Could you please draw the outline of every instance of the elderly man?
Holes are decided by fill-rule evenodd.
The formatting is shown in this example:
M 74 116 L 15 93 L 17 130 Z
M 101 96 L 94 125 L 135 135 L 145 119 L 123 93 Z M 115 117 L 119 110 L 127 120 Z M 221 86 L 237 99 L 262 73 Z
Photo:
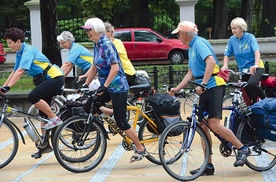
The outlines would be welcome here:
M 222 117 L 222 102 L 224 95 L 226 82 L 220 77 L 216 75 L 219 71 L 218 61 L 211 45 L 207 40 L 199 36 L 198 37 L 198 33 L 197 25 L 189 21 L 181 21 L 178 26 L 171 34 L 176 34 L 182 43 L 189 46 L 189 56 L 188 71 L 187 73 L 181 82 L 177 87 L 170 90 L 170 94 L 173 95 L 174 93 L 187 86 L 189 80 L 190 80 L 194 77 L 198 83 L 201 83 L 205 88 L 200 87 L 196 87 L 196 91 L 200 96 L 199 105 L 203 106 L 208 112 L 208 122 L 210 129 L 221 136 L 226 140 L 230 142 L 238 149 L 238 154 L 234 166 L 243 166 L 245 162 L 247 157 L 250 153 L 250 150 L 239 141 L 230 129 L 227 128 L 220 124 L 220 121 Z M 213 165 L 211 156 L 210 155 L 207 167 L 203 174 L 209 175 L 213 175 L 215 170 Z M 211 144 L 212 144 L 212 141 L 209 129 L 205 124 L 201 122 L 200 124 L 203 129 L 208 137 Z M 191 175 L 197 173 L 199 169 L 194 170 L 190 171 Z

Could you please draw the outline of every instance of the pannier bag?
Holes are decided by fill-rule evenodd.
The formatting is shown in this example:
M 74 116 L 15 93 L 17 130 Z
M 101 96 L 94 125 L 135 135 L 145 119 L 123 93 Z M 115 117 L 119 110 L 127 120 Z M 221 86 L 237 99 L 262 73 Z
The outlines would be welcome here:
M 174 97 L 171 96 L 167 94 L 157 94 L 155 95 L 147 98 L 146 101 L 146 108 L 148 108 L 152 107 L 153 111 L 153 119 L 155 123 L 157 126 L 158 134 L 162 133 L 166 127 L 170 124 L 174 122 L 177 122 L 182 120 L 180 114 L 180 101 Z M 180 127 L 175 129 L 175 131 L 171 131 L 170 134 L 172 136 L 180 135 L 182 132 L 183 127 Z M 148 125 L 147 127 L 150 132 L 157 133 Z
M 256 127 L 258 132 L 259 136 L 265 139 L 270 139 L 268 140 L 276 141 L 276 98 L 266 98 L 252 105 L 251 108 L 252 113 L 251 117 L 254 127 Z

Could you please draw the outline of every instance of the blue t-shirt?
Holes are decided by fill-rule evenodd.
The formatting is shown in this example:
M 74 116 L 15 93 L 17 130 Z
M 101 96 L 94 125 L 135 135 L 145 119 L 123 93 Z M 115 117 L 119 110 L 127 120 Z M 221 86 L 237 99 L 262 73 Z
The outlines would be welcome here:
M 217 74 L 219 71 L 218 61 L 216 56 L 210 43 L 205 39 L 199 36 L 195 36 L 192 40 L 189 45 L 190 46 L 189 51 L 189 61 L 188 66 L 192 71 L 193 76 L 196 78 L 196 82 L 201 83 L 205 72 L 206 66 L 206 64 L 205 59 L 209 56 L 213 56 L 216 62 L 216 64 L 213 71 L 213 75 Z M 225 81 L 221 77 L 217 76 L 211 76 L 207 84 L 206 84 L 208 89 L 218 86 L 222 85 L 226 85 Z
M 14 67 L 14 71 L 15 71 L 19 68 L 24 69 L 27 74 L 33 77 L 43 72 L 51 62 L 50 61 L 44 54 L 33 46 L 26 43 L 22 43 L 22 45 L 20 51 L 16 52 L 16 61 Z M 54 78 L 58 76 L 63 76 L 64 74 L 60 67 L 56 66 L 58 65 L 54 65 L 48 70 L 46 79 L 53 78 Z
M 111 64 L 117 63 L 119 66 L 119 70 L 115 77 L 110 84 L 106 90 L 112 92 L 117 93 L 128 92 L 129 88 L 126 77 L 123 70 L 119 56 L 119 55 L 114 45 L 106 36 L 107 35 L 102 35 L 97 44 L 95 45 L 94 50 L 94 59 L 93 64 L 97 67 L 98 71 L 98 77 L 101 84 L 103 86 L 110 72 L 111 68 Z
M 83 71 L 87 70 L 91 67 L 93 60 L 93 55 L 88 49 L 81 45 L 77 43 L 73 42 L 72 41 L 72 45 L 70 51 L 69 49 L 69 53 L 68 60 L 67 61 L 72 63 L 73 64 L 77 66 Z
M 234 55 L 240 72 L 242 72 L 243 69 L 249 69 L 250 67 L 255 65 L 255 51 L 260 50 L 256 39 L 253 34 L 246 32 L 244 32 L 244 35 L 240 38 L 235 37 L 237 36 L 232 35 L 229 40 L 224 52 L 224 55 L 229 57 L 233 55 Z M 264 68 L 264 66 L 262 60 L 260 60 L 259 67 Z

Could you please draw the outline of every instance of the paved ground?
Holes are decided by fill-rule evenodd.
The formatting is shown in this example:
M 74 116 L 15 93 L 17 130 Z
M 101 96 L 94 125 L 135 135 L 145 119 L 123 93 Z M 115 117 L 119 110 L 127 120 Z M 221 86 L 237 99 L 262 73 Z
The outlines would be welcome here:
M 176 181 L 168 175 L 162 167 L 153 164 L 146 159 L 135 163 L 130 164 L 129 160 L 133 153 L 134 152 L 126 151 L 121 147 L 121 138 L 118 136 L 110 136 L 111 140 L 108 143 L 108 149 L 105 157 L 98 167 L 89 172 L 79 174 L 70 172 L 61 167 L 56 160 L 53 152 L 43 155 L 42 158 L 35 160 L 30 157 L 33 152 L 36 151 L 34 145 L 26 134 L 25 139 L 27 139 L 27 144 L 25 145 L 21 142 L 19 146 L 19 150 L 14 160 L 9 165 L 2 169 L 0 169 L 0 181 L 5 182 L 18 181 L 27 182 L 46 181 L 44 182 L 63 181 L 71 182 L 80 181 L 103 182 L 149 182 L 153 181 L 164 182 L 171 182 Z M 225 158 L 221 156 L 218 149 L 219 143 L 215 140 L 213 148 L 214 156 L 213 158 L 216 171 L 214 176 L 208 176 L 200 177 L 195 181 L 214 182 L 212 181 L 236 182 L 253 181 L 257 182 L 270 181 L 276 181 L 276 167 L 269 171 L 261 173 L 253 171 L 247 167 L 241 167 L 235 168 L 233 165 L 235 158 L 233 157 Z M 23 125 L 23 118 L 12 118 L 19 127 Z M 24 131 L 23 127 L 19 128 Z

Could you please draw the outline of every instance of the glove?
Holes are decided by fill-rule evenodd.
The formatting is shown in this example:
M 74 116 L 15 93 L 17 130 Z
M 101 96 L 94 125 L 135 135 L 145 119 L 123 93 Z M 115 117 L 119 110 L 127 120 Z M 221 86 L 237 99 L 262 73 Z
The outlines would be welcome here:
M 97 89 L 97 93 L 105 92 L 107 88 L 108 87 L 106 87 L 102 85 Z
M 10 87 L 8 86 L 3 86 L 5 87 L 0 87 L 0 91 L 3 93 L 7 93 L 10 89 Z

